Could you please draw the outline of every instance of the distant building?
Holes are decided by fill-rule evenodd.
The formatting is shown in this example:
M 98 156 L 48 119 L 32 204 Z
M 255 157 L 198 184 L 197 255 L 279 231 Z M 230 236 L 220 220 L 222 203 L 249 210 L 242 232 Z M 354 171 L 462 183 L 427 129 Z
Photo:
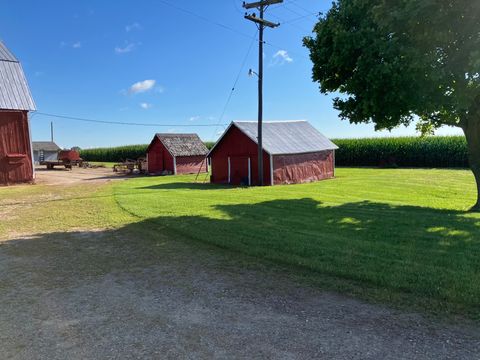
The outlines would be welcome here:
M 0 185 L 6 185 L 32 181 L 34 178 L 34 170 L 32 158 L 32 151 L 29 119 L 28 112 L 36 110 L 21 64 L 2 42 L 0 42 Z
M 156 134 L 152 141 L 147 149 L 147 159 L 148 173 L 153 174 L 181 174 L 196 173 L 200 172 L 204 173 L 208 171 L 208 166 L 206 158 L 208 150 L 197 134 Z
M 263 185 L 289 184 L 309 182 L 334 177 L 335 169 L 335 151 L 338 147 L 306 121 L 263 122 Z M 258 163 L 257 122 L 239 121 L 233 121 L 211 150 L 208 155 L 211 160 L 211 183 L 225 183 L 237 185 L 253 185 L 258 184 Z
M 58 160 L 58 154 L 61 149 L 55 142 L 49 141 L 33 141 L 32 144 L 34 163 L 38 165 L 40 162 L 47 161 L 54 161 Z

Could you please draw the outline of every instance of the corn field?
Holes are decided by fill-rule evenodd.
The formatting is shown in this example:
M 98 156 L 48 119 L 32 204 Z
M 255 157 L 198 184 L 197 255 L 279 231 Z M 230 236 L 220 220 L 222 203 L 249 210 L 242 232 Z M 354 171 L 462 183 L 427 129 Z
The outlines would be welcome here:
M 142 145 L 128 145 L 126 146 L 98 148 L 84 149 L 80 151 L 80 155 L 83 159 L 87 161 L 108 162 L 118 162 L 123 161 L 126 159 L 136 159 L 146 156 L 146 151 L 148 144 Z
M 339 147 L 336 153 L 336 165 L 341 166 L 407 167 L 444 168 L 454 168 L 458 167 L 463 168 L 468 167 L 468 163 L 466 141 L 463 136 L 432 136 L 423 138 L 417 137 L 375 138 L 347 139 L 341 139 L 333 140 Z
M 415 137 L 340 139 L 333 140 L 339 147 L 336 153 L 336 165 L 341 166 L 402 167 L 449 168 L 464 168 L 468 166 L 466 142 L 464 136 L 434 136 L 425 138 Z M 127 159 L 135 159 L 146 156 L 147 143 L 143 145 L 134 145 L 106 148 L 96 148 L 81 150 L 81 157 L 87 161 L 116 162 Z M 205 142 L 207 148 L 211 149 L 213 142 Z

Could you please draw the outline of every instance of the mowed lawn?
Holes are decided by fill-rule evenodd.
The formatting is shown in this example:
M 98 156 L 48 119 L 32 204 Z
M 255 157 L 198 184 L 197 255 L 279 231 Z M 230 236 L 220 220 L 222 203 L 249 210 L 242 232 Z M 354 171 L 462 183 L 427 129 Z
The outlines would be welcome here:
M 193 182 L 194 176 L 140 178 L 114 184 L 113 189 L 116 204 L 144 227 L 185 240 L 203 242 L 289 266 L 295 274 L 326 288 L 371 300 L 425 309 L 430 312 L 459 314 L 480 319 L 480 215 L 465 212 L 474 202 L 474 178 L 467 170 L 378 169 L 339 168 L 336 179 L 309 184 L 254 188 L 234 188 Z

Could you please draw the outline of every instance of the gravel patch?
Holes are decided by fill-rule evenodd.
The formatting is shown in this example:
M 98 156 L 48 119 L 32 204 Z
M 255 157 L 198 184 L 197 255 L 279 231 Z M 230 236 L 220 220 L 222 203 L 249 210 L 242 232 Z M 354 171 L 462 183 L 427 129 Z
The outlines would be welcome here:
M 280 269 L 261 270 L 207 246 L 198 246 L 168 239 L 151 240 L 144 235 L 122 231 L 87 232 L 41 235 L 9 241 L 0 247 L 0 358 L 19 359 L 263 359 L 480 359 L 480 329 L 474 324 L 452 324 L 367 303 L 299 284 Z

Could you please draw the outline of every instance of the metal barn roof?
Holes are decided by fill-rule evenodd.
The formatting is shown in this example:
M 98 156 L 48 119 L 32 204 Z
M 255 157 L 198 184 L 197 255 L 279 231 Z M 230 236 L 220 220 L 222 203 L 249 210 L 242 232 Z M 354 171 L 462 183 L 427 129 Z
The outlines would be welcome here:
M 20 63 L 0 40 L 0 109 L 7 110 L 36 110 L 35 104 L 32 97 L 22 68 Z
M 58 151 L 62 149 L 55 143 L 50 141 L 35 141 L 33 142 L 32 143 L 32 147 L 33 151 L 41 151 L 39 150 L 46 151 Z
M 312 126 L 311 124 L 304 120 L 298 120 L 294 121 L 275 121 L 263 123 L 263 149 L 271 155 L 290 154 L 296 154 L 338 149 L 336 145 Z M 257 143 L 257 137 L 258 123 L 251 121 L 234 121 L 230 126 L 235 126 L 256 143 Z M 217 143 L 221 142 L 221 137 Z
M 168 150 L 172 156 L 204 156 L 209 152 L 205 145 L 202 141 L 197 134 L 162 134 L 160 133 L 155 135 L 163 144 Z

